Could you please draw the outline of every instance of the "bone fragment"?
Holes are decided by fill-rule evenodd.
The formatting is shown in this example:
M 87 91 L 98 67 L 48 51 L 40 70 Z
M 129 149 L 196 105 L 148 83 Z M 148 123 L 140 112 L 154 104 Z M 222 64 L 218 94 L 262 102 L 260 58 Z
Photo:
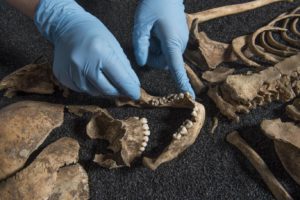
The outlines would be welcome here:
M 63 122 L 64 112 L 64 105 L 57 105 L 43 102 L 25 101 L 21 102 L 15 103 L 5 107 L 0 110 L 0 118 L 1 122 L 0 129 L 0 179 L 6 178 L 14 173 L 18 170 L 23 167 L 23 166 L 32 152 L 36 150 L 43 142 L 53 129 L 60 126 Z
M 287 199 L 291 200 L 292 198 L 289 194 L 284 188 L 278 181 L 272 173 L 266 164 L 260 156 L 247 144 L 245 140 L 241 138 L 238 132 L 234 131 L 234 132 L 228 134 L 226 138 L 227 141 L 231 144 L 238 148 L 247 158 L 252 164 L 261 176 L 265 183 L 268 187 L 276 199 L 281 200 L 287 200 Z

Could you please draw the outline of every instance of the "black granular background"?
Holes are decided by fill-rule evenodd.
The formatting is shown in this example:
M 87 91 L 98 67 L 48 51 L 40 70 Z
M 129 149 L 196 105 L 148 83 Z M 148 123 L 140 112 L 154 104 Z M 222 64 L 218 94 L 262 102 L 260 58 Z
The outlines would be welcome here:
M 300 189 L 284 170 L 275 153 L 272 142 L 263 135 L 258 125 L 263 119 L 284 118 L 284 104 L 274 103 L 267 106 L 258 108 L 247 115 L 242 115 L 240 124 L 231 122 L 221 116 L 211 100 L 204 93 L 199 99 L 205 106 L 207 111 L 206 122 L 201 134 L 194 144 L 178 158 L 160 167 L 154 172 L 144 168 L 139 160 L 130 168 L 111 170 L 104 169 L 93 163 L 93 154 L 105 151 L 107 143 L 95 140 L 90 140 L 85 133 L 85 126 L 90 116 L 79 119 L 66 112 L 64 125 L 53 131 L 39 150 L 32 155 L 32 160 L 42 148 L 61 137 L 68 136 L 77 139 L 81 145 L 80 156 L 80 162 L 88 173 L 91 199 L 210 199 L 240 199 L 244 200 L 263 199 L 273 199 L 272 195 L 255 169 L 243 155 L 225 141 L 226 134 L 231 131 L 238 130 L 251 146 L 261 155 L 277 178 L 291 194 L 296 199 L 300 199 Z M 176 91 L 176 87 L 168 72 L 156 71 L 138 67 L 134 59 L 131 38 L 133 26 L 133 18 L 138 0 L 83 0 L 78 2 L 87 10 L 102 20 L 121 43 L 141 81 L 143 87 L 150 93 L 156 95 L 165 95 Z M 32 21 L 0 1 L 0 79 L 18 68 L 31 62 L 42 54 L 50 61 L 52 61 L 52 47 L 37 31 Z M 59 92 L 49 96 L 21 94 L 11 99 L 5 98 L 1 92 L 0 107 L 22 100 L 35 100 L 67 104 L 93 104 L 105 107 L 116 117 L 122 119 L 132 116 L 147 117 L 152 134 L 145 155 L 152 156 L 162 151 L 163 147 L 170 141 L 172 134 L 189 115 L 188 111 L 177 109 L 151 109 L 115 108 L 112 102 L 102 99 L 74 93 L 66 100 Z M 246 13 L 223 18 L 204 23 L 201 27 L 211 38 L 219 41 L 228 42 L 238 36 L 248 34 L 262 26 L 281 13 L 300 5 L 299 1 L 292 3 L 278 3 Z M 186 11 L 190 13 L 215 7 L 244 2 L 237 0 L 185 0 Z M 212 118 L 219 116 L 219 126 L 214 135 L 209 134 Z M 245 66 L 231 62 L 228 66 L 242 70 Z

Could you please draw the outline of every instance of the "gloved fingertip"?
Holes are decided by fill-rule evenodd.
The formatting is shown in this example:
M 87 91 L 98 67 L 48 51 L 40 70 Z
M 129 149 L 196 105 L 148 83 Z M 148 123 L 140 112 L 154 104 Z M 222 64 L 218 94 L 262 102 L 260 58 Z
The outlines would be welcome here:
M 139 66 L 145 66 L 147 64 L 148 54 L 146 51 L 139 48 L 139 50 L 138 48 L 135 52 L 136 61 Z
M 191 84 L 188 82 L 184 84 L 181 84 L 181 89 L 180 87 L 182 93 L 183 92 L 187 92 L 191 95 L 194 100 L 196 97 L 195 93 L 192 87 L 191 88 Z
M 141 95 L 140 88 L 140 86 L 136 85 L 134 86 L 133 86 L 126 92 L 128 92 L 127 95 L 129 97 L 133 100 L 139 100 Z

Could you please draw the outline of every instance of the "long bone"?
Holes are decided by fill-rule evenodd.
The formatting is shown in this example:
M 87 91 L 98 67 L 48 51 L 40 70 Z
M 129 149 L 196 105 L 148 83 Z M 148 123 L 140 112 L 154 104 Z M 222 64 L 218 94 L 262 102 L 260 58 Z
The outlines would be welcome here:
M 191 14 L 187 14 L 187 20 L 190 28 L 192 23 L 196 18 L 199 23 L 201 23 L 206 22 L 214 19 L 222 17 L 241 13 L 265 6 L 273 3 L 286 1 L 288 2 L 292 2 L 292 0 L 255 0 L 245 3 L 237 4 L 233 5 L 229 5 L 217 8 L 215 8 Z
M 296 182 L 300 185 L 300 127 L 293 123 L 289 122 L 282 122 L 279 118 L 274 120 L 264 120 L 261 124 L 261 128 L 266 136 L 273 140 L 274 142 L 276 152 L 285 169 Z
M 122 106 L 129 105 L 137 107 L 153 107 L 155 108 L 160 107 L 183 108 L 192 109 L 191 119 L 187 119 L 180 127 L 177 132 L 173 134 L 173 138 L 171 142 L 163 151 L 157 158 L 153 158 L 143 157 L 143 163 L 144 165 L 152 170 L 154 170 L 163 163 L 168 162 L 174 159 L 180 155 L 184 151 L 194 143 L 200 133 L 201 129 L 204 124 L 205 116 L 205 109 L 203 105 L 193 100 L 188 93 L 184 94 L 172 94 L 165 97 L 155 97 L 148 94 L 143 90 L 141 92 L 141 97 L 139 101 L 121 100 L 116 102 L 117 106 Z
M 272 193 L 276 199 L 281 200 L 291 200 L 293 199 L 272 173 L 264 161 L 255 151 L 255 150 L 250 147 L 244 139 L 240 136 L 238 132 L 234 131 L 234 132 L 228 134 L 226 138 L 226 140 L 240 150 L 245 157 L 250 161 L 252 165 L 257 171 L 261 176 L 265 183 Z

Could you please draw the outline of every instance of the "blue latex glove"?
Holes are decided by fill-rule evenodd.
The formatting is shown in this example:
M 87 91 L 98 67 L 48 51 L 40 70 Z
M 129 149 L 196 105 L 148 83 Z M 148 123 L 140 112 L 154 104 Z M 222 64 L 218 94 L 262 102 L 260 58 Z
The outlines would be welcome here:
M 137 62 L 140 66 L 148 65 L 154 68 L 165 69 L 169 69 L 179 87 L 182 92 L 189 92 L 194 98 L 195 95 L 188 78 L 184 66 L 183 53 L 188 43 L 189 33 L 186 16 L 184 10 L 183 0 L 140 0 L 135 17 L 133 39 L 134 50 Z
M 75 91 L 87 93 L 94 96 L 127 96 L 136 100 L 140 98 L 140 83 L 137 76 L 133 70 L 126 56 L 118 42 L 108 29 L 98 19 L 87 12 L 73 0 L 41 0 L 35 14 L 35 23 L 41 33 L 54 44 L 55 50 L 53 69 L 55 77 L 64 85 Z

